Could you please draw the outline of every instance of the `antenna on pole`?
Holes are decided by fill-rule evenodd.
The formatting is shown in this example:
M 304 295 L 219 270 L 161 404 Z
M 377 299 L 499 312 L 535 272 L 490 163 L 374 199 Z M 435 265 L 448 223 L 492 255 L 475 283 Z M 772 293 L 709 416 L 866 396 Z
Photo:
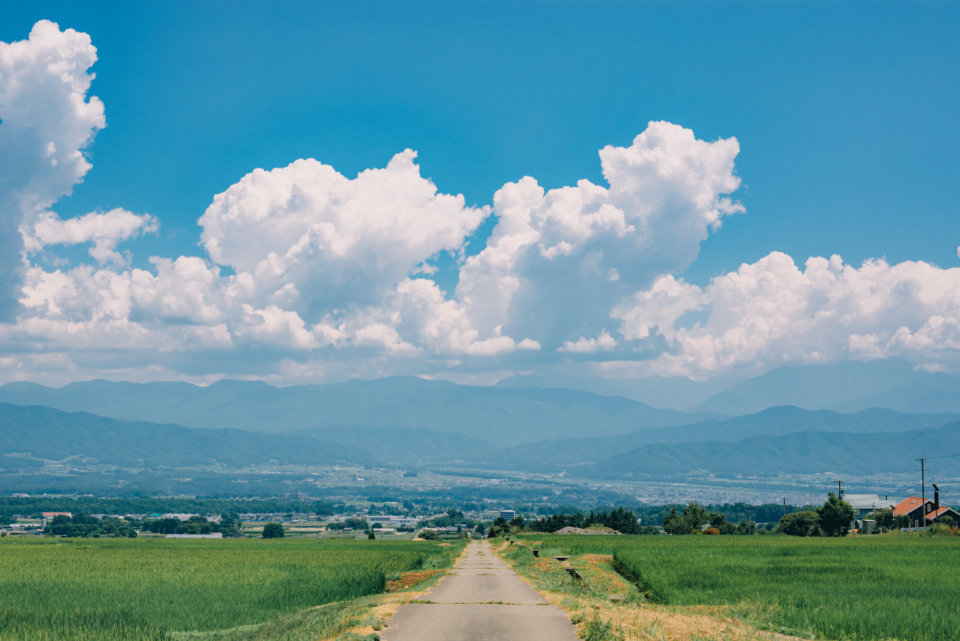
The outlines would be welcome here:
M 843 481 L 841 480 L 837 480 L 836 482 L 838 485 L 838 499 L 842 499 L 843 495 L 842 486 Z

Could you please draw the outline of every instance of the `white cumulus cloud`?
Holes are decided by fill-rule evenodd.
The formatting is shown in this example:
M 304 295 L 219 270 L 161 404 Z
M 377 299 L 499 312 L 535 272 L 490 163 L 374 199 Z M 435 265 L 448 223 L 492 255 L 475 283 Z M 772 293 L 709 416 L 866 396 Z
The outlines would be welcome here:
M 68 29 L 61 31 L 55 23 L 43 19 L 34 26 L 27 40 L 0 44 L 0 193 L 0 320 L 10 320 L 15 313 L 19 282 L 22 276 L 21 253 L 25 246 L 18 231 L 22 225 L 32 226 L 35 217 L 45 211 L 62 196 L 69 194 L 92 166 L 82 153 L 92 141 L 97 131 L 106 126 L 103 103 L 95 97 L 86 98 L 94 74 L 87 72 L 97 59 L 96 50 L 87 34 Z
M 859 268 L 844 264 L 840 256 L 810 258 L 802 271 L 788 255 L 774 252 L 753 264 L 743 264 L 738 271 L 717 277 L 703 290 L 671 276 L 662 277 L 650 290 L 637 294 L 632 303 L 619 307 L 614 314 L 623 321 L 622 331 L 627 338 L 645 338 L 654 326 L 675 348 L 649 364 L 652 369 L 660 374 L 706 376 L 737 368 L 766 370 L 786 364 L 828 362 L 851 358 L 868 359 L 898 356 L 927 367 L 960 368 L 960 268 L 943 269 L 929 263 L 908 261 L 891 266 L 884 260 L 869 260 Z M 708 309 L 708 319 L 689 328 L 674 325 L 685 312 Z
M 117 242 L 129 239 L 142 233 L 155 232 L 159 227 L 159 221 L 148 214 L 138 215 L 118 208 L 104 213 L 93 212 L 80 217 L 62 220 L 55 213 L 47 211 L 39 214 L 32 225 L 24 224 L 21 228 L 25 249 L 29 252 L 37 251 L 48 245 L 94 242 L 94 246 L 89 249 L 89 253 L 101 265 L 109 261 L 122 265 L 129 261 L 115 249 Z
M 484 251 L 468 259 L 461 270 L 456 296 L 467 308 L 470 321 L 482 334 L 499 325 L 509 334 L 520 333 L 547 345 L 560 346 L 582 335 L 584 328 L 598 333 L 609 320 L 613 306 L 664 273 L 680 273 L 694 260 L 710 229 L 718 229 L 724 216 L 744 211 L 743 207 L 725 195 L 737 190 L 741 181 L 734 173 L 734 160 L 740 148 L 736 140 L 698 141 L 692 131 L 666 122 L 652 122 L 627 148 L 609 146 L 600 151 L 601 164 L 609 189 L 582 179 L 576 186 L 546 191 L 531 177 L 504 186 L 493 198 L 499 221 Z

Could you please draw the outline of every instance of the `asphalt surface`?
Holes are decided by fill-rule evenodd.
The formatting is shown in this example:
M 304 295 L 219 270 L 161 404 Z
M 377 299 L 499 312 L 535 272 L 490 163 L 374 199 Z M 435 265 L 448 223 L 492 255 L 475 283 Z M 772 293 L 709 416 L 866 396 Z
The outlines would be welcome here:
M 527 584 L 504 562 L 495 556 L 486 541 L 472 541 L 450 574 L 420 600 L 431 603 L 412 603 L 401 606 L 380 635 L 384 641 L 486 641 L 497 640 L 550 641 L 578 641 L 575 628 L 559 608 L 548 604 L 544 598 Z

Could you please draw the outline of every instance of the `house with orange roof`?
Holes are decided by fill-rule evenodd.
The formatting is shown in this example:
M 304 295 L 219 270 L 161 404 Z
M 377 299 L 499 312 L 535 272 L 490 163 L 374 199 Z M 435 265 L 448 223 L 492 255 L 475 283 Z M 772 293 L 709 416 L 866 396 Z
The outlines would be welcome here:
M 903 500 L 893 507 L 893 517 L 905 515 L 909 518 L 913 527 L 923 527 L 946 516 L 953 520 L 955 524 L 960 524 L 960 513 L 952 508 L 940 505 L 939 498 L 939 488 L 935 485 L 934 500 L 911 496 Z
M 955 525 L 960 525 L 960 512 L 947 506 L 942 506 L 938 509 L 935 509 L 928 513 L 927 516 L 928 520 L 936 522 L 943 517 L 947 516 L 952 519 Z

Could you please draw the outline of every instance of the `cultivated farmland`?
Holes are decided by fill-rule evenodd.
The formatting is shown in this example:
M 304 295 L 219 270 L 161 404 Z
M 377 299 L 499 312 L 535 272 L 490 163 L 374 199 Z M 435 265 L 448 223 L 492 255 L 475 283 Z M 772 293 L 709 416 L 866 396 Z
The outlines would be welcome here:
M 0 639 L 135 641 L 169 638 L 168 632 L 220 630 L 262 622 L 311 607 L 384 592 L 386 574 L 447 566 L 463 546 L 439 547 L 434 543 L 336 540 L 221 540 L 99 539 L 23 541 L 4 539 L 0 544 Z
M 955 573 L 960 564 L 960 540 L 953 537 L 941 538 L 902 534 L 885 536 L 837 538 L 806 538 L 775 536 L 714 537 L 710 536 L 540 536 L 523 538 L 542 541 L 544 556 L 560 553 L 614 555 L 614 565 L 648 594 L 646 601 L 671 606 L 729 606 L 728 614 L 749 621 L 752 625 L 806 638 L 923 641 L 946 641 L 960 638 L 960 581 Z M 522 551 L 508 555 L 530 555 Z

